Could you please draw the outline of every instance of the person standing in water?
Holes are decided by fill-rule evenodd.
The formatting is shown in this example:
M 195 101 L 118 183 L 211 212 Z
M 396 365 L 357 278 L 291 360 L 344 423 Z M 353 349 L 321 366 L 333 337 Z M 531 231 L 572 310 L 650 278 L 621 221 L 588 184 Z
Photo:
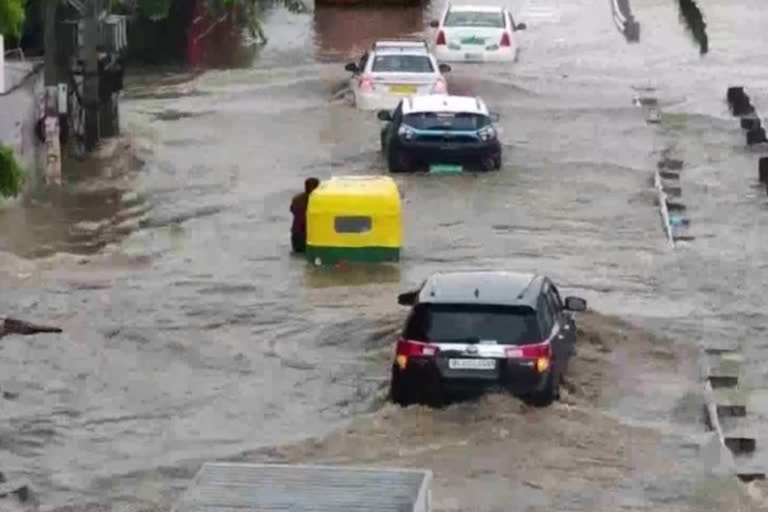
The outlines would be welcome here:
M 319 179 L 312 177 L 305 179 L 305 191 L 294 196 L 291 203 L 290 210 L 293 215 L 293 221 L 291 229 L 291 243 L 294 253 L 304 253 L 306 245 L 306 212 L 310 195 L 313 190 L 319 186 Z

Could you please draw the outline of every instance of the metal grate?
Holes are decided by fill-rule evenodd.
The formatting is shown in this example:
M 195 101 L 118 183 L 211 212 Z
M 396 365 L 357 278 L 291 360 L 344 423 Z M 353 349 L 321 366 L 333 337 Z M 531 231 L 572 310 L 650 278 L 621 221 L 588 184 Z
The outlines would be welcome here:
M 187 491 L 174 508 L 173 512 L 227 512 L 231 511 L 338 512 L 364 511 L 375 512 L 427 512 L 429 508 L 429 486 L 431 482 L 431 472 L 427 470 L 406 470 L 318 466 L 206 463 L 200 470 Z

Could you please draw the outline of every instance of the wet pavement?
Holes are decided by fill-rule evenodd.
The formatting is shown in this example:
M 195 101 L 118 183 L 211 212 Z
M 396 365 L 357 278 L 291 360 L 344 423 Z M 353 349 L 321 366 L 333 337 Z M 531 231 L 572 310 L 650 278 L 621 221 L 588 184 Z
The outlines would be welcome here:
M 43 195 L 34 203 L 0 212 L 3 257 L 0 272 L 0 312 L 36 321 L 61 324 L 67 332 L 59 338 L 4 339 L 0 354 L 0 387 L 19 391 L 17 399 L 1 401 L 0 448 L 4 471 L 27 474 L 50 502 L 102 496 L 127 474 L 279 444 L 322 433 L 373 406 L 387 368 L 370 367 L 363 359 L 370 338 L 383 335 L 382 315 L 396 314 L 395 294 L 436 269 L 498 267 L 543 271 L 601 312 L 621 314 L 685 343 L 722 338 L 744 340 L 752 384 L 766 387 L 764 330 L 765 192 L 756 187 L 757 150 L 747 150 L 737 121 L 730 117 L 724 99 L 728 85 L 746 85 L 757 107 L 768 113 L 768 78 L 762 69 L 768 52 L 760 43 L 768 18 L 756 0 L 697 2 L 706 22 L 708 51 L 705 55 L 680 19 L 680 7 L 668 0 L 634 0 L 631 9 L 642 28 L 639 43 L 628 44 L 613 23 L 609 3 L 597 0 L 530 0 L 514 5 L 515 17 L 529 26 L 520 36 L 520 61 L 513 65 L 455 65 L 448 82 L 452 92 L 480 94 L 500 117 L 505 163 L 499 173 L 458 176 L 397 176 L 404 197 L 405 257 L 397 270 L 357 273 L 352 281 L 339 271 L 314 269 L 288 254 L 289 201 L 306 177 L 386 172 L 378 151 L 378 123 L 374 114 L 355 112 L 343 98 L 330 99 L 345 85 L 344 65 L 375 37 L 417 34 L 442 8 L 351 11 L 336 9 L 298 15 L 277 7 L 268 11 L 264 26 L 270 41 L 246 69 L 210 71 L 165 93 L 136 82 L 123 104 L 123 121 L 146 161 L 135 179 L 110 192 L 93 192 L 92 203 Z M 671 251 L 662 228 L 650 178 L 663 150 L 684 161 L 681 182 L 695 241 Z M 626 420 L 664 427 L 684 399 L 679 385 L 669 385 L 651 401 L 609 404 Z M 649 126 L 632 100 L 639 94 L 658 98 L 663 120 Z M 107 246 L 124 258 L 90 263 L 60 253 L 87 255 Z M 103 229 L 127 209 L 135 230 Z M 87 182 L 72 185 L 64 197 L 78 197 Z M 124 488 L 110 498 L 131 499 Z M 51 234 L 77 231 L 81 239 Z M 693 422 L 683 429 L 695 434 L 701 427 Z M 349 25 L 361 33 L 351 39 Z

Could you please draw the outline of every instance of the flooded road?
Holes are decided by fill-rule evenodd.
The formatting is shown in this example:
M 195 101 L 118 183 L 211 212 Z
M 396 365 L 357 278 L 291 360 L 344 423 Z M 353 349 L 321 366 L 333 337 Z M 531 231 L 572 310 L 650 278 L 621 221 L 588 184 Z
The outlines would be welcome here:
M 705 56 L 681 20 L 678 4 L 665 0 L 634 0 L 631 8 L 642 29 L 639 43 L 628 44 L 614 26 L 609 3 L 601 0 L 530 0 L 512 5 L 517 19 L 529 25 L 520 35 L 521 60 L 513 65 L 456 65 L 448 80 L 451 91 L 481 95 L 500 118 L 505 161 L 500 173 L 458 176 L 397 176 L 404 197 L 405 255 L 398 269 L 354 274 L 312 268 L 290 255 L 288 202 L 306 177 L 386 172 L 377 148 L 379 123 L 372 113 L 355 112 L 344 99 L 331 99 L 345 84 L 344 64 L 376 37 L 419 34 L 443 6 L 437 3 L 421 9 L 351 11 L 327 8 L 299 16 L 277 7 L 268 11 L 264 26 L 270 40 L 246 69 L 210 71 L 189 82 L 157 89 L 134 83 L 123 105 L 123 121 L 144 161 L 137 175 L 113 191 L 94 193 L 89 203 L 76 184 L 62 197 L 40 196 L 36 203 L 1 210 L 0 312 L 63 326 L 61 338 L 4 339 L 0 354 L 0 388 L 18 391 L 18 399 L 0 401 L 0 456 L 4 471 L 28 475 L 50 503 L 83 499 L 162 500 L 154 472 L 145 495 L 127 475 L 173 467 L 183 461 L 226 456 L 322 434 L 375 405 L 388 369 L 365 362 L 371 341 L 391 335 L 399 317 L 394 294 L 437 269 L 499 267 L 545 272 L 600 312 L 623 315 L 683 342 L 746 339 L 753 383 L 768 387 L 768 376 L 757 361 L 766 361 L 764 279 L 768 248 L 761 234 L 766 213 L 764 191 L 755 188 L 757 155 L 743 148 L 743 135 L 723 101 L 727 86 L 742 84 L 752 91 L 768 91 L 764 64 L 768 51 L 761 44 L 768 16 L 756 0 L 699 0 L 698 5 L 706 20 L 708 51 Z M 685 162 L 681 185 L 696 239 L 687 246 L 669 249 L 655 204 L 650 176 L 664 149 Z M 608 404 L 626 421 L 665 425 L 687 390 L 672 384 L 648 401 Z M 664 115 L 661 125 L 648 125 L 632 99 L 639 94 L 657 96 Z M 752 95 L 758 109 L 768 113 L 768 96 Z M 700 425 L 666 427 L 697 433 Z M 170 470 L 161 473 L 161 483 L 174 480 Z

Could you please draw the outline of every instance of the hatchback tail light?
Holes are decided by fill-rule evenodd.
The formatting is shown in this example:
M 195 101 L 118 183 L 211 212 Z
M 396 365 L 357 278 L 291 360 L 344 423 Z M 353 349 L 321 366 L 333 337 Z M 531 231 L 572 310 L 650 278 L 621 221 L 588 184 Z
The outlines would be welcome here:
M 367 76 L 361 76 L 358 81 L 358 86 L 361 91 L 368 92 L 375 90 L 373 79 Z
M 501 48 L 502 47 L 510 47 L 511 45 L 511 40 L 509 35 L 506 31 L 502 35 L 500 43 Z
M 396 361 L 401 370 L 406 368 L 408 359 L 411 357 L 433 357 L 437 354 L 438 348 L 435 346 L 428 343 L 410 340 L 404 338 L 400 338 L 397 343 L 396 352 Z
M 446 45 L 446 40 L 444 32 L 441 29 L 438 33 L 437 39 L 436 41 L 436 45 Z
M 550 366 L 551 360 L 551 345 L 549 340 L 541 343 L 517 346 L 507 347 L 505 353 L 508 358 L 530 359 L 535 361 L 535 369 L 541 373 L 545 372 Z

